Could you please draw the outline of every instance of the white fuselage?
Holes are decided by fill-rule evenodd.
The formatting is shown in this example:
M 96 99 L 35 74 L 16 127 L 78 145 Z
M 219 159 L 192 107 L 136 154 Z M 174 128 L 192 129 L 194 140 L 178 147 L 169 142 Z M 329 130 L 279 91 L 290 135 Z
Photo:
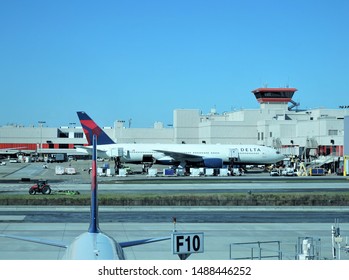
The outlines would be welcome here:
M 218 158 L 223 160 L 223 162 L 228 162 L 233 158 L 235 163 L 252 164 L 271 164 L 282 160 L 284 156 L 274 149 L 269 147 L 256 145 L 231 145 L 209 144 L 110 144 L 106 145 L 97 145 L 98 153 L 102 156 L 101 151 L 105 156 L 112 157 L 120 156 L 123 162 L 143 162 L 145 156 L 150 156 L 159 163 L 169 164 L 184 161 L 186 157 L 190 161 L 195 162 L 203 159 Z
M 62 259 L 73 260 L 106 260 L 121 259 L 125 259 L 124 253 L 122 249 L 119 245 L 114 239 L 103 233 L 93 233 L 85 232 L 78 236 L 68 247 Z

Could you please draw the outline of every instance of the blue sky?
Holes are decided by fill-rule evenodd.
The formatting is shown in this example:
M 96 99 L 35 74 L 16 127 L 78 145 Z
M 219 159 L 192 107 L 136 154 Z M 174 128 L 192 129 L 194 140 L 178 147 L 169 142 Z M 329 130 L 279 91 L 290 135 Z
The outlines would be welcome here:
M 251 91 L 260 87 L 283 87 L 288 85 L 298 89 L 293 98 L 305 109 L 322 107 L 337 108 L 341 105 L 348 105 L 349 57 L 349 2 L 345 0 L 302 0 L 283 1 L 221 0 L 119 0 L 107 1 L 49 0 L 0 0 L 0 125 L 12 124 L 35 125 L 44 120 L 47 126 L 63 126 L 78 121 L 75 111 L 84 110 L 102 126 L 113 126 L 115 120 L 132 120 L 132 127 L 152 127 L 155 121 L 161 121 L 166 125 L 172 123 L 174 108 L 200 109 L 205 114 L 215 107 L 218 113 L 243 108 L 259 108 L 258 104 Z

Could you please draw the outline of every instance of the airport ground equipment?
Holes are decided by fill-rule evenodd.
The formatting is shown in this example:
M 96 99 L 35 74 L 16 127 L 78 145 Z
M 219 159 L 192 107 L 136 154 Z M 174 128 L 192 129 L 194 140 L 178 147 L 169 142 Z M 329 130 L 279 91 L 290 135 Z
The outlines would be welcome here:
M 296 248 L 296 260 L 320 260 L 321 258 L 321 240 L 320 238 L 308 237 L 298 237 L 298 242 Z
M 308 176 L 308 172 L 305 166 L 304 162 L 301 162 L 299 166 L 298 174 L 296 175 L 301 176 Z
M 36 184 L 30 187 L 29 192 L 30 195 L 35 195 L 37 193 L 41 193 L 45 195 L 47 195 L 51 194 L 51 189 L 49 184 L 47 184 L 47 180 L 38 180 Z
M 310 172 L 310 176 L 322 176 L 326 175 L 326 172 L 324 168 L 312 168 L 308 171 Z
M 349 250 L 348 239 L 346 236 L 345 241 L 345 245 L 343 245 L 344 241 L 344 238 L 341 236 L 339 224 L 339 219 L 335 219 L 335 224 L 331 226 L 331 230 L 332 248 L 332 255 L 333 259 L 336 259 L 341 260 L 341 251 L 344 251 L 345 253 L 349 253 Z
M 348 176 L 349 174 L 349 156 L 347 155 L 344 156 L 343 169 L 343 176 Z
M 275 168 L 271 170 L 269 174 L 271 175 L 269 176 L 280 176 L 280 170 L 276 168 Z

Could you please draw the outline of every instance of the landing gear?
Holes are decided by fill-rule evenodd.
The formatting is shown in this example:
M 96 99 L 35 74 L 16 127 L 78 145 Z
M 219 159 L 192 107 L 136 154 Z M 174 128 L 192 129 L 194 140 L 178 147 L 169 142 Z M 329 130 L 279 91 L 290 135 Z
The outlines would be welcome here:
M 235 162 L 239 159 L 235 158 L 230 158 L 230 160 L 228 168 L 229 171 L 231 176 L 241 176 L 243 174 L 243 170 L 240 165 L 235 164 Z
M 142 174 L 147 174 L 149 169 L 153 166 L 153 162 L 145 162 L 144 164 L 143 162 L 142 169 Z
M 120 157 L 118 156 L 116 157 L 114 157 L 115 167 L 114 166 L 115 174 L 118 175 L 119 175 L 119 171 L 122 166 Z

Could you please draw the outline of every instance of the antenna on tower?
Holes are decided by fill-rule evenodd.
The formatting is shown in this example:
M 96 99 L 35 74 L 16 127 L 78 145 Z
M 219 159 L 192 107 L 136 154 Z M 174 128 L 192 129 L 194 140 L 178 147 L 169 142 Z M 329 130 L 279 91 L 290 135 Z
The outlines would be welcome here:
M 286 88 L 289 88 L 289 76 L 287 79 Z

